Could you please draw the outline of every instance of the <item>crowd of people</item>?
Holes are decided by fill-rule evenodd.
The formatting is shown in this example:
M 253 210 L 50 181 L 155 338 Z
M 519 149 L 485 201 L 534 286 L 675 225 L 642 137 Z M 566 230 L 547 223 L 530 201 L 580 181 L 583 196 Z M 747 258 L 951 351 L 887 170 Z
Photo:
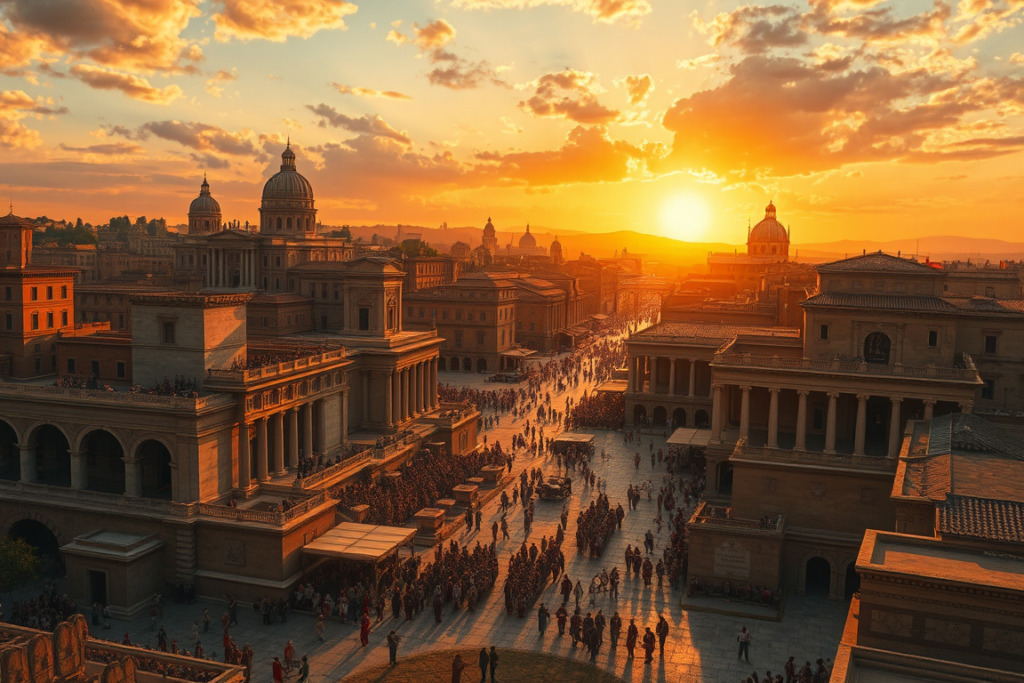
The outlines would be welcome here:
M 527 611 L 537 597 L 551 581 L 556 581 L 564 570 L 565 560 L 561 547 L 563 536 L 563 528 L 559 525 L 554 538 L 541 537 L 540 548 L 534 541 L 528 548 L 524 540 L 519 550 L 510 557 L 507 575 L 504 588 L 505 608 L 508 613 L 524 617 Z
M 166 377 L 162 380 L 149 387 L 145 387 L 141 385 L 132 385 L 129 389 L 131 393 L 192 398 L 198 398 L 198 386 L 195 379 L 189 379 L 182 376 L 176 376 L 173 381 Z
M 400 525 L 420 509 L 433 505 L 438 499 L 446 497 L 455 485 L 463 483 L 487 464 L 506 464 L 505 454 L 498 449 L 481 449 L 457 458 L 448 457 L 442 449 L 423 448 L 399 470 L 400 477 L 386 477 L 370 482 L 361 482 L 333 489 L 331 493 L 338 501 L 338 506 L 343 509 L 362 504 L 370 506 L 365 523 L 391 526 Z
M 197 663 L 187 663 L 180 660 L 171 660 L 164 658 L 150 657 L 133 654 L 137 669 L 160 677 L 164 679 L 171 678 L 202 683 L 213 680 L 224 673 L 215 669 L 206 668 Z M 86 661 L 107 663 L 120 660 L 124 654 L 120 651 L 102 649 L 86 645 Z M 188 652 L 183 651 L 176 654 L 192 657 Z M 132 643 L 132 647 L 141 648 L 140 644 Z
M 341 463 L 355 455 L 367 449 L 367 445 L 350 443 L 344 446 L 334 457 L 328 457 L 322 453 L 315 453 L 309 458 L 304 457 L 299 459 L 297 471 L 297 478 L 302 479 L 326 470 L 328 468 Z
M 325 344 L 312 346 L 283 347 L 279 350 L 259 352 L 248 352 L 245 359 L 235 359 L 231 366 L 231 370 L 250 370 L 323 353 L 332 350 L 332 346 Z
M 442 542 L 435 547 L 434 561 L 426 564 L 420 571 L 415 581 L 407 585 L 403 601 L 414 591 L 425 596 L 430 596 L 435 621 L 440 623 L 443 606 L 450 604 L 456 611 L 465 608 L 474 611 L 480 598 L 491 591 L 498 577 L 498 560 L 495 542 L 484 546 L 478 541 L 472 550 L 452 539 L 446 548 Z M 401 589 L 396 585 L 393 591 L 392 600 Z
M 796 662 L 795 657 L 791 656 L 782 666 L 781 673 L 777 669 L 774 675 L 771 670 L 766 670 L 763 676 L 759 676 L 756 670 L 746 677 L 741 679 L 740 683 L 826 683 L 830 680 L 833 662 L 830 658 L 818 658 L 814 665 L 807 659 L 803 665 Z
M 621 522 L 620 515 L 624 515 L 621 506 L 611 508 L 607 495 L 603 493 L 599 493 L 596 500 L 592 501 L 588 507 L 580 512 L 577 519 L 576 541 L 580 553 L 585 556 L 593 558 L 599 558 L 603 552 L 608 540 Z
M 611 430 L 622 430 L 624 419 L 624 393 L 596 392 L 589 395 L 584 395 L 570 407 L 565 422 L 565 430 L 576 430 L 582 428 L 589 428 Z
M 60 623 L 78 611 L 76 603 L 65 594 L 58 594 L 56 586 L 51 584 L 46 586 L 38 597 L 27 600 L 12 600 L 9 613 L 2 618 L 12 624 L 35 629 L 51 631 Z

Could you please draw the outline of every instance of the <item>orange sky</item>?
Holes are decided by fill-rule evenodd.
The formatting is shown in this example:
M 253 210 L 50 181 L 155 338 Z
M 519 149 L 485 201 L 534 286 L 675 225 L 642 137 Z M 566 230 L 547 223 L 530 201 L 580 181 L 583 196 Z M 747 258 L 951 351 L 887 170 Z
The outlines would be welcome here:
M 630 229 L 697 240 L 743 242 L 748 220 L 758 221 L 771 198 L 798 242 L 959 234 L 1021 240 L 1024 218 L 1024 0 L 815 0 L 768 5 L 648 0 L 398 0 L 372 3 L 335 0 L 3 0 L 0 4 L 0 177 L 17 213 L 104 222 L 112 215 L 163 217 L 181 223 L 205 171 L 228 220 L 256 221 L 261 185 L 276 170 L 285 139 L 290 134 L 300 171 L 312 181 L 324 224 L 478 225 L 491 215 L 502 230 L 528 223 L 555 231 Z

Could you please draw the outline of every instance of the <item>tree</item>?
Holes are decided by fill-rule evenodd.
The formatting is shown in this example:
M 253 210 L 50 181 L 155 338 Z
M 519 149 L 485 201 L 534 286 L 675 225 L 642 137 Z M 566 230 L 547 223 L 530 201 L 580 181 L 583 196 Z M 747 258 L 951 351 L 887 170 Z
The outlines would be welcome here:
M 41 571 L 42 562 L 35 548 L 22 539 L 18 538 L 6 537 L 0 541 L 0 593 L 10 592 L 15 588 L 38 577 Z

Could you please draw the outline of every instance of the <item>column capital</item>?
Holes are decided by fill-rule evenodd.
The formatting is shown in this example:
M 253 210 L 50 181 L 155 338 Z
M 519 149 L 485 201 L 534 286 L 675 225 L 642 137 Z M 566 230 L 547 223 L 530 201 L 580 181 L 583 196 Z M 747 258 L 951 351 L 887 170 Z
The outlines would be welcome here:
M 859 402 L 866 402 L 870 397 L 870 395 L 864 394 L 857 394 L 856 397 Z
M 970 413 L 973 409 L 973 402 L 959 402 L 959 406 L 962 413 Z
M 826 393 L 830 399 L 836 399 L 840 396 L 840 392 L 836 391 L 830 391 Z
M 781 390 L 781 388 L 776 386 L 770 386 L 766 389 L 772 394 L 778 394 Z
M 713 383 L 711 388 L 715 391 L 719 391 L 723 389 L 725 385 L 721 383 Z
M 798 389 L 796 393 L 801 397 L 805 397 L 809 395 L 810 391 L 811 390 L 803 389 Z
M 934 407 L 937 402 L 937 400 L 933 398 L 924 398 L 926 399 L 922 399 L 923 404 L 927 406 L 932 406 Z
M 894 397 L 890 397 L 890 400 L 893 405 L 897 405 L 901 403 L 903 399 L 899 396 L 892 396 Z
M 751 392 L 752 386 L 748 385 L 741 385 L 739 388 L 745 393 Z

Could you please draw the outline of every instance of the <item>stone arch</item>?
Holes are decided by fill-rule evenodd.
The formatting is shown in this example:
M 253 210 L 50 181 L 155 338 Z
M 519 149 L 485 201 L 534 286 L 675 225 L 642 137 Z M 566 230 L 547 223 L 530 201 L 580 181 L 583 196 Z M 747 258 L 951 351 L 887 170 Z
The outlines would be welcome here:
M 672 417 L 673 421 L 673 425 L 675 428 L 682 427 L 686 427 L 686 409 L 679 407 L 674 410 Z
M 647 411 L 646 406 L 639 404 L 634 405 L 633 424 L 637 426 L 647 423 Z
M 694 426 L 698 428 L 706 428 L 710 426 L 710 414 L 705 410 L 701 409 L 696 411 L 694 415 Z
M 472 372 L 473 368 L 472 361 L 468 356 L 463 359 L 463 370 L 466 372 Z
M 807 558 L 803 564 L 804 579 L 803 584 L 805 594 L 829 596 L 833 588 L 832 563 L 829 558 L 825 557 L 825 553 L 814 553 L 811 557 Z
M 94 491 L 117 494 L 125 494 L 125 468 L 124 463 L 125 451 L 121 440 L 111 432 L 101 427 L 90 431 L 81 438 L 79 451 L 85 459 L 87 476 L 83 488 Z
M 487 372 L 488 368 L 486 359 L 482 358 L 478 358 L 477 363 L 477 372 Z
M 442 356 L 438 356 L 438 371 L 442 371 L 442 372 L 447 370 L 447 360 Z
M 49 576 L 63 574 L 63 560 L 59 548 L 67 542 L 48 518 L 35 514 L 24 514 L 19 516 L 9 524 L 6 530 L 6 536 L 14 538 L 20 538 L 36 548 L 43 560 L 45 573 Z
M 460 358 L 454 355 L 451 359 L 450 370 L 456 372 L 460 370 L 461 364 Z
M 135 457 L 138 461 L 138 469 L 139 487 L 142 497 L 171 500 L 173 485 L 171 450 L 161 441 L 157 439 L 146 439 L 135 450 Z
M 863 355 L 864 359 L 867 363 L 880 364 L 889 364 L 891 355 L 892 348 L 891 339 L 884 332 L 876 331 L 869 334 L 865 337 L 863 348 Z
M 663 427 L 667 425 L 667 409 L 663 406 L 656 406 L 653 411 L 653 417 L 652 422 L 654 426 Z
M 18 481 L 21 477 L 19 441 L 15 427 L 4 420 L 0 419 L 0 479 Z
M 71 486 L 71 468 L 70 441 L 63 429 L 48 423 L 40 423 L 25 431 L 29 436 L 26 443 L 35 447 L 36 473 L 36 481 L 41 484 L 67 487 Z
M 847 562 L 843 578 L 843 591 L 844 599 L 848 600 L 852 599 L 853 595 L 859 591 L 860 585 L 860 576 L 856 569 L 856 558 L 854 557 Z

